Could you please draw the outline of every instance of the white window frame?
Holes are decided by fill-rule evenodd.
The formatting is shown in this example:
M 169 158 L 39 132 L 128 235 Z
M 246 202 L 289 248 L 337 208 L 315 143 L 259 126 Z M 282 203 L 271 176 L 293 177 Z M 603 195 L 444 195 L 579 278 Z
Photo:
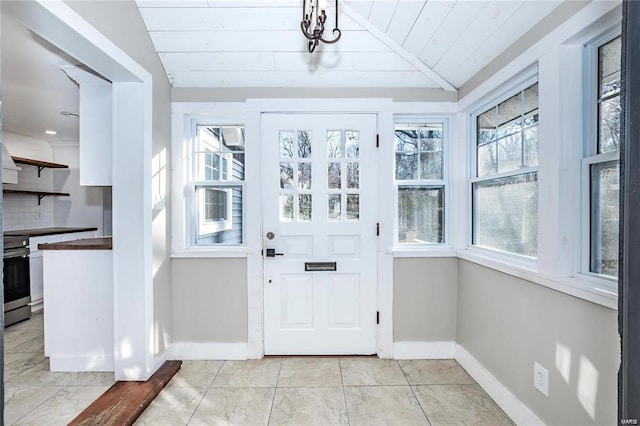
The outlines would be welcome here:
M 394 190 L 393 197 L 394 224 L 393 233 L 393 247 L 392 252 L 399 253 L 405 252 L 430 251 L 452 249 L 450 230 L 451 226 L 450 202 L 451 198 L 450 181 L 450 152 L 451 136 L 449 118 L 437 116 L 405 115 L 394 115 L 393 131 L 394 139 L 392 146 L 394 155 L 392 159 L 393 181 Z M 442 179 L 408 180 L 396 180 L 395 167 L 395 129 L 397 124 L 442 124 L 443 128 Z M 443 204 L 443 243 L 402 243 L 398 241 L 398 234 L 399 228 L 398 217 L 399 199 L 399 186 L 407 186 L 419 188 L 440 188 L 444 191 Z
M 474 230 L 473 187 L 475 183 L 490 181 L 508 177 L 534 173 L 538 174 L 539 167 L 528 167 L 515 170 L 478 177 L 477 172 L 477 117 L 492 108 L 532 85 L 539 82 L 537 65 L 529 68 L 503 85 L 502 90 L 493 93 L 478 102 L 471 108 L 469 132 L 469 170 L 468 199 L 468 235 L 467 248 L 470 252 L 485 257 L 490 257 L 499 261 L 533 271 L 537 269 L 537 258 L 487 247 L 478 246 L 473 243 Z M 538 252 L 540 247 L 540 243 L 538 239 Z M 538 225 L 538 235 L 540 235 L 540 230 Z
M 214 150 L 213 153 L 220 155 L 220 179 L 213 181 L 198 180 L 198 166 L 195 152 L 205 152 L 198 137 L 198 127 L 246 126 L 244 120 L 213 118 L 194 118 L 189 121 L 189 141 L 185 155 L 188 160 L 184 174 L 186 181 L 185 208 L 186 228 L 185 243 L 187 249 L 215 250 L 221 248 L 247 247 L 246 236 L 246 180 L 236 181 L 231 179 L 232 167 L 231 155 Z M 197 235 L 206 236 L 219 232 L 233 229 L 233 188 L 242 188 L 242 243 L 197 244 Z M 227 192 L 226 220 L 208 222 L 204 220 L 204 214 L 198 210 L 198 197 L 204 197 L 204 190 L 197 196 L 197 190 L 201 188 L 209 188 Z M 227 180 L 222 180 L 222 156 L 227 156 Z M 246 163 L 246 142 L 245 144 L 245 165 Z
M 621 29 L 619 24 L 610 28 L 588 42 L 584 46 L 584 132 L 584 137 L 580 176 L 581 188 L 581 212 L 580 262 L 577 276 L 595 283 L 616 294 L 618 290 L 618 278 L 596 273 L 591 271 L 591 169 L 593 165 L 619 160 L 620 152 L 598 153 L 598 82 L 599 76 L 598 69 L 599 65 L 598 48 L 621 35 Z

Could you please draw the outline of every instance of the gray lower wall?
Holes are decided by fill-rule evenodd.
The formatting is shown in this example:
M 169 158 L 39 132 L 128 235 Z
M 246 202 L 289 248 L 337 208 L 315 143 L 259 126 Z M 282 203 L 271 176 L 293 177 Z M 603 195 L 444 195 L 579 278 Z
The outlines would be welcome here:
M 458 260 L 457 341 L 543 421 L 550 425 L 613 425 L 617 423 L 617 376 L 620 346 L 617 330 L 617 312 L 613 310 L 553 290 L 464 260 Z M 533 362 L 537 362 L 549 371 L 549 397 L 545 397 L 533 387 Z
M 456 341 L 457 258 L 395 258 L 394 263 L 394 304 L 393 308 L 394 322 L 394 341 Z
M 172 287 L 173 337 L 175 342 L 231 343 L 232 342 L 248 342 L 248 317 L 246 259 L 209 258 L 205 259 L 172 259 Z

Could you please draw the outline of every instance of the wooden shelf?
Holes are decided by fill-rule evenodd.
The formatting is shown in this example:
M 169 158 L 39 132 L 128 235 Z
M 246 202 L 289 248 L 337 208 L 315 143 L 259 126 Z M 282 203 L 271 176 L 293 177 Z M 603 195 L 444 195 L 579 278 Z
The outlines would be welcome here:
M 12 189 L 8 189 L 4 188 L 3 191 L 4 194 L 15 194 L 38 195 L 38 205 L 40 205 L 41 200 L 46 196 L 69 196 L 69 193 L 54 192 L 40 191 L 28 190 Z
M 38 167 L 38 177 L 40 177 L 41 171 L 45 168 L 60 169 L 67 168 L 70 166 L 63 164 L 37 160 L 20 157 L 12 156 L 12 158 L 15 163 L 34 166 Z

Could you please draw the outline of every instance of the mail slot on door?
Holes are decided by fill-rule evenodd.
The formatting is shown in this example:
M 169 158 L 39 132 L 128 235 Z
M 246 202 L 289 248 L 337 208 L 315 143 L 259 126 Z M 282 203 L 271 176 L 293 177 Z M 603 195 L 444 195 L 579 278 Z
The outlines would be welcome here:
M 305 271 L 313 272 L 314 271 L 336 271 L 337 267 L 336 262 L 305 262 Z

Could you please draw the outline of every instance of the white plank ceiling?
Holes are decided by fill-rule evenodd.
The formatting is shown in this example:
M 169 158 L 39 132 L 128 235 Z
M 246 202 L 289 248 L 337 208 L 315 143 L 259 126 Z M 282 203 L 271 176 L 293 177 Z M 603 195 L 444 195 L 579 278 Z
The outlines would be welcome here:
M 343 37 L 334 45 L 322 45 L 313 53 L 306 52 L 306 40 L 300 32 L 302 0 L 136 0 L 141 14 L 171 83 L 177 87 L 414 87 L 456 90 L 560 4 L 559 0 L 340 0 L 339 22 Z M 334 4 L 329 0 L 326 29 L 328 37 L 334 23 Z

